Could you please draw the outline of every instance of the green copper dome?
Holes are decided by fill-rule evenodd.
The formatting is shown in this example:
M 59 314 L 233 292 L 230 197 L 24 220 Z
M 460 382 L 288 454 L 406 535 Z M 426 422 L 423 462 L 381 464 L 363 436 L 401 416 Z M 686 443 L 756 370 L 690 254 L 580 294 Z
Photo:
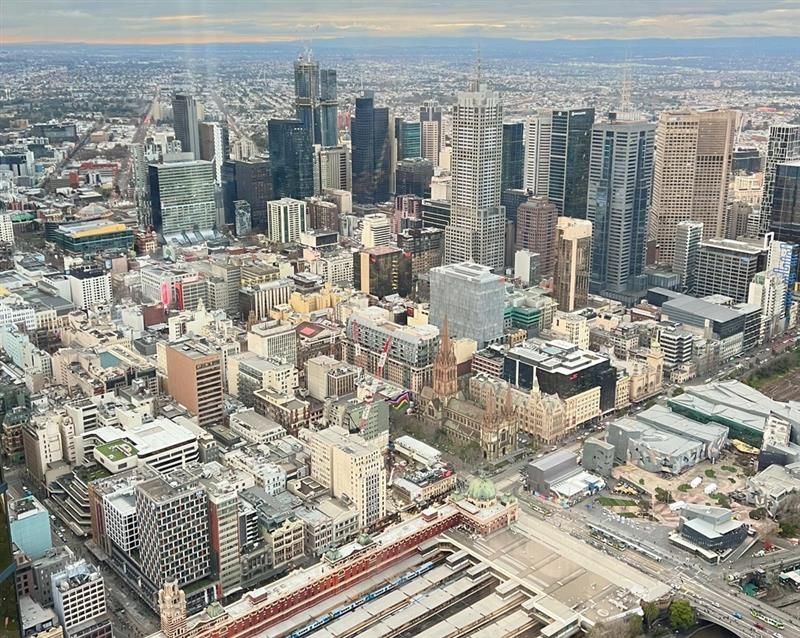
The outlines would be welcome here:
M 470 482 L 467 492 L 467 497 L 474 501 L 492 501 L 496 496 L 496 488 L 491 480 L 483 478 L 476 478 Z

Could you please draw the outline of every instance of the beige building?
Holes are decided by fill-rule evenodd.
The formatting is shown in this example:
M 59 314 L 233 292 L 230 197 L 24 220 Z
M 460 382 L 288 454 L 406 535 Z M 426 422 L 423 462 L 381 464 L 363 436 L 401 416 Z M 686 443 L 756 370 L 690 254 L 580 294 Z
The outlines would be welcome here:
M 680 221 L 703 222 L 703 239 L 725 236 L 729 173 L 735 133 L 739 116 L 739 112 L 728 110 L 698 111 L 666 111 L 660 115 L 656 136 L 656 150 L 652 200 L 649 224 L 649 238 L 659 243 L 658 262 L 672 264 L 675 248 L 675 227 Z
M 588 221 L 559 216 L 556 227 L 556 238 L 555 242 L 556 262 L 553 285 L 554 297 L 557 301 L 559 310 L 568 312 L 585 307 L 588 303 L 589 282 L 591 266 L 592 223 Z
M 170 344 L 166 348 L 168 393 L 193 415 L 197 416 L 199 425 L 205 427 L 221 424 L 223 419 L 223 366 L 220 352 L 201 341 L 188 339 Z
M 590 329 L 588 320 L 585 316 L 575 313 L 571 313 L 556 311 L 550 331 L 558 337 L 576 345 L 582 349 L 588 350 L 590 342 Z

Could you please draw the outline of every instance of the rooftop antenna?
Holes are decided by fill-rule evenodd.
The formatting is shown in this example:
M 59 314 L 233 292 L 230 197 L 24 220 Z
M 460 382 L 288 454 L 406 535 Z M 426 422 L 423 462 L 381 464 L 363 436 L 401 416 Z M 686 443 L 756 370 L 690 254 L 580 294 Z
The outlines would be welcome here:
M 480 44 L 478 44 L 476 48 L 476 62 L 475 77 L 471 83 L 471 91 L 480 91 L 481 79 L 482 68 L 481 67 L 481 59 Z

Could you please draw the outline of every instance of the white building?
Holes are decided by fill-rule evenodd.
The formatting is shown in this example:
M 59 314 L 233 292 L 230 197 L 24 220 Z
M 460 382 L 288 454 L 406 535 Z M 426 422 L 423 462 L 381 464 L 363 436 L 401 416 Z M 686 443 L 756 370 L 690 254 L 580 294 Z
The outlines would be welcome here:
M 102 505 L 104 522 L 106 535 L 124 552 L 129 553 L 138 550 L 139 544 L 139 528 L 136 507 L 135 489 L 131 485 L 126 485 L 113 493 L 104 495 Z
M 281 243 L 299 242 L 300 233 L 307 231 L 307 221 L 306 202 L 285 197 L 284 198 L 267 202 L 267 207 L 269 222 L 269 237 L 271 241 Z
M 525 128 L 524 187 L 535 195 L 547 195 L 549 188 L 550 156 L 550 147 L 552 127 L 552 111 L 544 110 L 535 115 L 527 118 Z
M 330 189 L 352 191 L 352 173 L 351 154 L 349 146 L 324 147 L 319 145 L 314 145 L 314 193 L 319 194 Z
M 760 305 L 761 309 L 761 321 L 759 337 L 760 343 L 765 343 L 783 333 L 785 325 L 785 309 L 786 285 L 780 274 L 775 272 L 758 272 L 749 286 L 748 304 Z
M 96 620 L 100 621 L 106 614 L 106 603 L 103 577 L 97 568 L 83 560 L 67 565 L 65 569 L 51 576 L 51 584 L 53 595 L 53 605 L 60 622 L 65 631 L 67 636 L 77 635 L 71 631 L 78 626 Z M 110 622 L 105 618 L 104 623 Z
M 69 281 L 72 301 L 76 308 L 85 310 L 97 305 L 107 304 L 112 298 L 111 280 L 109 274 L 99 269 L 83 269 L 70 272 Z
M 380 246 L 388 246 L 391 241 L 391 224 L 389 219 L 386 215 L 379 213 L 365 215 L 362 221 L 362 227 L 361 242 L 364 248 L 372 248 Z
M 13 225 L 10 214 L 0 214 L 0 241 L 13 244 L 14 242 L 14 236 Z

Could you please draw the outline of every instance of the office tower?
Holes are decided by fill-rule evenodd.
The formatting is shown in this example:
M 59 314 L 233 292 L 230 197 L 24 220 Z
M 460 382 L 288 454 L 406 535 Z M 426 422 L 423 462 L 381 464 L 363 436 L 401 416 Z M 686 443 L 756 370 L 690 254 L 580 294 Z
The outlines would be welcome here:
M 133 193 L 133 200 L 136 206 L 137 214 L 137 218 L 140 228 L 146 228 L 151 224 L 150 215 L 150 203 L 148 193 L 148 166 L 145 154 L 145 148 L 143 143 L 134 143 L 130 145 L 130 153 L 131 175 L 132 177 L 131 186 Z
M 589 176 L 587 198 L 587 218 L 592 224 L 593 233 L 592 248 L 591 289 L 595 292 L 608 291 L 617 293 L 640 290 L 647 286 L 644 275 L 648 212 L 652 183 L 655 125 L 646 122 L 618 120 L 595 124 L 592 129 Z
M 502 147 L 501 191 L 508 189 L 522 189 L 524 181 L 525 150 L 524 141 L 524 132 L 525 124 L 521 122 L 503 124 Z
M 527 118 L 525 125 L 525 150 L 523 187 L 527 190 L 531 191 L 534 195 L 547 196 L 549 189 L 550 159 L 550 150 L 553 114 L 548 110 L 542 110 L 537 115 Z
M 754 238 L 758 236 L 758 230 L 760 222 L 760 217 L 756 219 L 757 212 L 754 209 L 753 205 L 743 201 L 731 201 L 729 207 L 725 239 L 738 239 L 744 237 L 750 237 Z
M 555 247 L 556 259 L 553 284 L 554 296 L 560 310 L 567 312 L 586 307 L 588 300 L 592 245 L 592 224 L 587 220 L 581 220 L 562 216 L 557 219 Z
M 469 91 L 459 93 L 453 111 L 453 144 L 451 165 L 452 179 L 452 190 L 450 223 L 445 232 L 445 263 L 456 263 L 467 261 L 478 263 L 499 271 L 503 270 L 505 259 L 505 212 L 500 204 L 502 159 L 503 111 L 498 92 L 491 90 L 478 78 L 471 83 Z
M 703 223 L 703 238 L 724 237 L 729 169 L 738 115 L 736 111 L 720 110 L 716 111 L 681 111 L 665 112 L 660 115 L 656 132 L 656 150 L 648 237 L 658 243 L 658 261 L 667 264 L 672 263 L 675 253 L 675 231 L 680 221 L 693 221 Z
M 353 197 L 356 202 L 368 204 L 387 201 L 390 197 L 391 165 L 391 145 L 389 125 L 389 113 L 386 107 L 378 108 L 374 107 L 374 92 L 366 91 L 363 96 L 356 98 L 355 111 L 355 120 L 352 124 L 351 142 L 352 146 L 352 163 Z
M 479 349 L 491 343 L 500 341 L 504 335 L 505 282 L 503 278 L 491 272 L 489 267 L 474 263 L 464 262 L 431 269 L 429 276 L 430 282 L 430 299 L 429 322 L 443 331 L 446 321 L 451 335 L 460 338 L 466 338 L 475 340 Z
M 310 144 L 321 144 L 321 133 L 319 119 L 320 115 L 319 110 L 320 85 L 319 66 L 318 62 L 312 59 L 310 51 L 306 50 L 294 63 L 295 107 L 295 117 L 302 122 L 309 133 Z
M 357 435 L 352 435 L 337 425 L 312 433 L 310 438 L 311 456 L 311 476 L 322 485 L 331 490 L 334 497 L 339 498 L 346 495 L 353 504 L 359 516 L 359 527 L 363 529 L 372 525 L 386 516 L 386 476 L 382 454 L 379 448 Z
M 781 275 L 775 272 L 758 272 L 749 286 L 747 303 L 761 307 L 761 322 L 759 342 L 764 343 L 782 334 L 785 328 L 785 313 L 786 285 Z
M 229 151 L 228 128 L 219 122 L 200 122 L 199 127 L 199 138 L 200 159 L 210 161 L 214 164 L 215 172 L 215 180 L 217 184 L 222 184 L 222 166 L 224 161 L 228 159 Z
M 442 112 L 437 100 L 426 100 L 421 108 L 419 117 L 421 126 L 421 156 L 432 162 L 434 166 L 439 166 L 439 160 L 440 150 L 442 146 Z
M 695 280 L 695 296 L 723 295 L 730 297 L 737 303 L 747 302 L 749 286 L 756 273 L 763 269 L 766 260 L 763 246 L 740 241 L 721 239 L 709 239 L 701 242 L 698 253 Z
M 252 212 L 251 205 L 246 200 L 236 200 L 234 203 L 235 229 L 236 235 L 240 237 L 250 234 L 253 230 L 252 223 Z
M 327 190 L 352 190 L 352 171 L 351 152 L 349 146 L 340 146 L 324 147 L 318 145 L 314 147 L 314 192 L 317 196 Z
M 586 219 L 586 200 L 588 185 L 589 159 L 591 144 L 591 132 L 594 121 L 594 109 L 586 109 L 560 110 L 552 112 L 548 192 L 548 198 L 558 207 L 560 215 L 579 219 Z
M 311 229 L 338 232 L 339 230 L 339 211 L 336 203 L 316 198 L 309 198 L 306 200 L 308 219 L 308 224 Z
M 89 636 L 93 638 L 112 638 L 112 626 L 107 613 L 104 580 L 102 575 L 95 566 L 83 560 L 65 566 L 64 570 L 52 575 L 49 585 L 52 589 L 54 609 L 67 638 L 75 638 Z
M 321 129 L 320 140 L 321 145 L 325 147 L 330 147 L 338 145 L 338 105 L 337 72 L 333 69 L 322 69 L 320 72 L 321 89 L 320 94 L 320 125 Z
M 761 221 L 760 234 L 773 226 L 773 207 L 777 169 L 778 165 L 789 161 L 800 160 L 800 125 L 782 124 L 770 126 L 764 173 L 763 188 L 760 217 Z
M 186 93 L 176 93 L 172 101 L 175 137 L 181 142 L 181 148 L 183 152 L 192 152 L 195 160 L 201 159 L 199 137 L 198 106 L 193 96 Z
M 353 254 L 353 284 L 355 289 L 379 298 L 394 294 L 404 297 L 410 295 L 412 283 L 412 260 L 410 255 L 395 247 L 384 245 L 365 249 Z
M 785 301 L 785 315 L 788 320 L 790 313 L 790 309 L 794 299 L 794 291 L 798 278 L 798 268 L 800 268 L 800 244 L 777 240 L 773 240 L 769 244 L 766 270 L 780 275 L 785 285 L 786 294 Z
M 541 277 L 540 254 L 524 249 L 520 249 L 515 252 L 514 259 L 514 277 L 520 281 L 525 287 L 538 284 Z
M 230 225 L 235 223 L 234 210 L 234 202 L 238 199 L 237 195 L 236 172 L 236 160 L 231 159 L 224 161 L 221 170 L 221 187 L 225 224 Z M 270 178 L 270 187 L 271 185 L 271 176 Z
M 208 427 L 221 424 L 223 420 L 223 370 L 221 353 L 209 345 L 190 339 L 167 344 L 166 351 L 167 381 L 169 394 L 197 418 L 200 427 Z
M 771 213 L 770 230 L 774 231 L 776 240 L 800 243 L 800 159 L 781 163 L 776 166 Z
M 703 235 L 703 226 L 701 222 L 683 221 L 676 224 L 674 254 L 672 264 L 672 271 L 680 276 L 681 291 L 690 294 L 694 294 L 698 252 Z
M 417 158 L 422 157 L 421 142 L 421 122 L 417 121 L 406 121 L 399 118 L 394 118 L 394 140 L 396 147 L 396 156 L 397 161 L 408 158 Z
M 422 215 L 423 225 L 438 228 L 445 230 L 450 223 L 450 217 L 451 207 L 449 202 L 443 201 L 424 199 L 422 203 Z
M 540 271 L 543 276 L 548 276 L 552 274 L 556 258 L 555 247 L 556 227 L 558 219 L 558 212 L 556 206 L 545 197 L 531 197 L 517 208 L 516 247 L 540 254 Z
M 391 239 L 391 223 L 389 217 L 381 213 L 366 214 L 362 221 L 361 245 L 366 248 L 371 248 L 379 246 L 389 246 Z
M 166 582 L 175 581 L 183 588 L 207 577 L 210 572 L 210 552 L 208 532 L 208 507 L 206 491 L 199 483 L 198 479 L 183 468 L 174 469 L 168 476 L 151 478 L 136 485 L 136 509 L 139 521 L 140 535 L 140 557 L 143 575 L 156 586 Z
M 753 174 L 762 170 L 762 159 L 758 149 L 754 147 L 738 147 L 733 150 L 732 158 L 731 171 L 734 175 L 739 174 Z
M 250 205 L 251 219 L 251 228 L 257 232 L 265 232 L 267 228 L 267 202 L 273 198 L 269 162 L 263 159 L 254 159 L 235 161 L 235 199 L 245 201 Z
M 300 233 L 307 231 L 307 223 L 306 203 L 300 200 L 284 197 L 284 198 L 268 202 L 269 229 L 268 234 L 271 241 L 279 243 L 287 243 L 300 241 Z
M 149 174 L 152 223 L 157 232 L 166 235 L 192 230 L 208 230 L 215 227 L 217 215 L 214 181 L 214 167 L 209 161 L 192 161 L 149 165 Z
M 108 304 L 112 298 L 112 292 L 110 276 L 102 267 L 85 266 L 77 268 L 70 271 L 68 278 L 72 302 L 77 309 L 86 310 L 96 305 Z
M 397 247 L 411 256 L 412 264 L 412 275 L 416 280 L 421 275 L 425 275 L 433 268 L 441 266 L 442 260 L 444 243 L 443 230 L 435 228 L 421 228 L 405 228 L 397 236 Z
M 429 160 L 419 157 L 400 159 L 397 163 L 395 175 L 395 194 L 399 196 L 412 194 L 421 197 L 426 197 L 430 195 L 431 185 L 431 181 L 434 171 L 433 165 Z
M 313 173 L 313 152 L 309 131 L 300 119 L 268 120 L 268 145 L 273 197 L 280 198 L 284 197 L 303 198 L 313 195 L 314 186 Z

